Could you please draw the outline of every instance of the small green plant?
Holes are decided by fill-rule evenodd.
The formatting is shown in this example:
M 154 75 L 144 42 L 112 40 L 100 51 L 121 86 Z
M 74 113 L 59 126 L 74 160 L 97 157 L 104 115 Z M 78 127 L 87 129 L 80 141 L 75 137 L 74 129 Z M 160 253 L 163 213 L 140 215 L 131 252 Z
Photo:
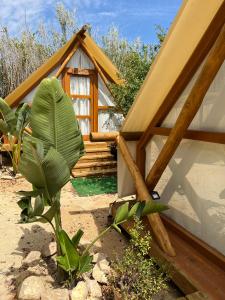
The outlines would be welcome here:
M 60 193 L 62 188 L 70 179 L 70 172 L 83 153 L 84 147 L 81 132 L 75 118 L 72 103 L 61 87 L 60 82 L 55 78 L 47 79 L 43 80 L 38 88 L 32 104 L 30 120 L 32 131 L 32 136 L 28 136 L 24 138 L 23 151 L 19 167 L 20 171 L 24 176 L 33 186 L 33 191 L 19 191 L 22 196 L 18 203 L 22 210 L 21 217 L 21 222 L 36 222 L 49 223 L 53 230 L 57 244 L 57 259 L 59 274 L 63 269 L 65 273 L 61 274 L 61 280 L 66 280 L 69 286 L 84 273 L 89 271 L 92 267 L 92 257 L 89 252 L 94 243 L 112 228 L 121 233 L 119 225 L 131 218 L 165 210 L 167 207 L 162 204 L 153 204 L 149 202 L 141 202 L 137 203 L 130 208 L 128 203 L 123 204 L 117 211 L 114 222 L 100 233 L 90 244 L 84 251 L 80 251 L 79 243 L 83 233 L 80 229 L 71 239 L 62 227 L 60 205 Z
M 0 99 L 0 111 L 2 118 L 0 121 L 0 133 L 3 134 L 0 140 L 0 150 L 3 150 L 5 146 L 3 140 L 4 136 L 7 137 L 10 147 L 11 152 L 9 149 L 5 149 L 8 153 L 11 159 L 13 168 L 14 176 L 18 171 L 18 167 L 20 160 L 21 152 L 21 148 L 23 136 L 24 131 L 29 122 L 29 118 L 30 108 L 28 104 L 26 103 L 19 105 L 15 112 L 1 97 Z
M 152 239 L 150 233 L 143 233 L 144 226 L 139 218 L 135 217 L 134 227 L 130 231 L 131 240 L 128 246 L 121 257 L 117 258 L 113 263 L 113 267 L 114 271 L 110 279 L 112 285 L 115 291 L 116 291 L 121 295 L 123 300 L 151 300 L 154 295 L 167 288 L 166 282 L 168 278 L 163 269 L 157 266 L 154 259 L 148 256 L 150 249 Z

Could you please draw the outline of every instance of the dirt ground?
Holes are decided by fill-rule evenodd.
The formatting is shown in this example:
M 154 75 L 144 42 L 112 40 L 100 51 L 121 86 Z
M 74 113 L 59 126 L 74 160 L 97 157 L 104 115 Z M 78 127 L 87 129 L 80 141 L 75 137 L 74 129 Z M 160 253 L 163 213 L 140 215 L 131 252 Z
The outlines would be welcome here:
M 30 190 L 32 186 L 24 179 L 17 179 L 16 181 L 8 180 L 0 180 L 0 271 L 0 300 L 4 300 L 11 299 L 6 288 L 13 286 L 13 276 L 20 276 L 22 259 L 32 250 L 41 250 L 46 243 L 49 244 L 53 239 L 51 228 L 48 224 L 37 223 L 27 224 L 18 224 L 20 217 L 20 209 L 17 204 L 20 196 L 15 193 L 21 190 Z M 107 224 L 107 219 L 109 208 L 109 204 L 117 199 L 117 194 L 100 195 L 89 197 L 80 197 L 76 195 L 75 191 L 69 182 L 63 189 L 61 201 L 62 209 L 62 216 L 63 226 L 68 233 L 72 236 L 80 227 L 84 232 L 82 239 L 88 242 L 92 241 Z M 125 243 L 125 238 L 113 230 L 96 244 L 95 251 L 104 252 L 108 257 L 112 258 L 116 253 L 120 254 Z

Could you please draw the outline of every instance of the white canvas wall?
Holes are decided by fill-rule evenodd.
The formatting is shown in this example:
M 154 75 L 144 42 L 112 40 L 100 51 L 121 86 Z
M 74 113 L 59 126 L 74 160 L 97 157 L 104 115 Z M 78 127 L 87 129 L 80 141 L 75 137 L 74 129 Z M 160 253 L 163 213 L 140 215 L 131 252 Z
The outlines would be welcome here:
M 166 212 L 172 219 L 198 237 L 225 255 L 225 145 L 216 144 L 189 140 L 183 140 L 175 153 L 155 189 L 160 193 L 163 202 L 169 205 L 170 209 Z M 205 97 L 199 111 L 195 117 L 189 128 L 196 130 L 214 131 L 225 132 L 225 62 L 220 69 Z M 167 138 L 159 136 L 155 136 L 146 147 L 146 174 L 148 174 L 150 169 L 157 158 Z M 193 85 L 202 66 L 201 66 L 196 74 L 181 96 L 164 122 L 162 126 L 169 127 L 173 126 Z M 134 190 L 133 182 L 127 174 L 127 169 L 119 155 L 118 175 L 120 196 L 124 196 L 123 191 L 132 194 Z M 129 148 L 133 152 L 133 145 L 128 143 Z
M 170 209 L 165 213 L 179 224 L 204 241 L 225 255 L 225 146 L 223 145 L 187 140 L 183 140 L 162 176 L 156 188 L 161 197 L 161 201 L 169 205 Z M 147 175 L 158 155 L 160 150 L 166 141 L 166 137 L 155 136 L 146 149 L 147 154 L 146 163 L 146 173 Z

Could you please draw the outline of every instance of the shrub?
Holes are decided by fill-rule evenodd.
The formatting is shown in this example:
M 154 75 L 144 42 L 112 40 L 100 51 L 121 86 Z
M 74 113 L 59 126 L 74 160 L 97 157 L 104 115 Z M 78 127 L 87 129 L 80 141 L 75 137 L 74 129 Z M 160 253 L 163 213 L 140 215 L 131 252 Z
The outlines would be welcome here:
M 117 257 L 112 266 L 114 271 L 110 279 L 113 288 L 118 292 L 119 292 L 124 300 L 137 300 L 135 299 L 144 300 L 149 300 L 161 291 L 167 289 L 167 285 L 166 283 L 168 276 L 165 272 L 165 267 L 163 266 L 159 269 L 154 258 L 148 256 L 151 245 L 151 241 L 152 239 L 150 233 L 143 234 L 143 224 L 139 219 L 135 218 L 135 225 L 130 231 L 131 239 L 128 246 L 121 257 Z

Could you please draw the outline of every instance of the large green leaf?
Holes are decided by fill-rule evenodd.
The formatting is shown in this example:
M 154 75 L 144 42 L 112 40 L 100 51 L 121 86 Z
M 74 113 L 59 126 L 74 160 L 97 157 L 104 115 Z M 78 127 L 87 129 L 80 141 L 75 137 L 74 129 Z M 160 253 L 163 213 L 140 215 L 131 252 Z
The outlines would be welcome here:
M 80 228 L 72 238 L 72 242 L 75 248 L 77 248 L 78 244 L 79 244 L 80 240 L 84 233 Z
M 93 267 L 92 263 L 93 257 L 94 256 L 86 255 L 85 256 L 81 256 L 79 262 L 79 271 L 78 273 L 79 275 L 83 273 L 89 272 Z
M 114 223 L 117 224 L 123 221 L 128 218 L 129 207 L 129 203 L 127 202 L 125 203 L 118 208 L 116 214 Z
M 79 255 L 72 242 L 67 234 L 64 230 L 60 230 L 58 234 L 60 245 L 62 251 L 62 255 L 56 258 L 58 263 L 61 268 L 68 272 L 72 272 L 78 269 L 79 265 L 79 259 L 80 259 Z
M 1 98 L 0 99 L 0 112 L 2 115 L 5 122 L 4 125 L 2 121 L 1 122 L 1 127 L 5 126 L 4 127 L 5 130 L 6 128 L 6 123 L 8 127 L 8 131 L 12 134 L 14 134 L 16 129 L 16 117 L 14 112 L 6 102 Z
M 65 94 L 59 81 L 55 77 L 44 79 L 39 86 L 33 100 L 31 112 L 30 122 L 32 130 L 32 135 L 37 138 L 42 140 L 44 145 L 45 152 L 46 154 L 50 147 L 53 147 L 63 156 L 67 163 L 70 170 L 71 170 L 78 160 L 83 154 L 84 147 L 81 133 L 76 119 L 71 99 Z
M 45 196 L 50 196 L 51 197 L 55 196 L 58 191 L 69 181 L 70 177 L 70 172 L 66 162 L 62 155 L 53 148 L 51 147 L 44 157 L 43 145 L 41 141 L 33 137 L 25 137 L 23 145 L 23 152 L 20 163 L 19 168 L 20 171 L 29 182 L 33 184 L 36 189 L 40 189 L 45 191 Z
M 29 103 L 21 103 L 17 108 L 15 114 L 17 122 L 16 123 L 16 131 L 17 135 L 20 135 L 25 127 L 26 127 L 29 121 L 30 107 L 28 104 Z

